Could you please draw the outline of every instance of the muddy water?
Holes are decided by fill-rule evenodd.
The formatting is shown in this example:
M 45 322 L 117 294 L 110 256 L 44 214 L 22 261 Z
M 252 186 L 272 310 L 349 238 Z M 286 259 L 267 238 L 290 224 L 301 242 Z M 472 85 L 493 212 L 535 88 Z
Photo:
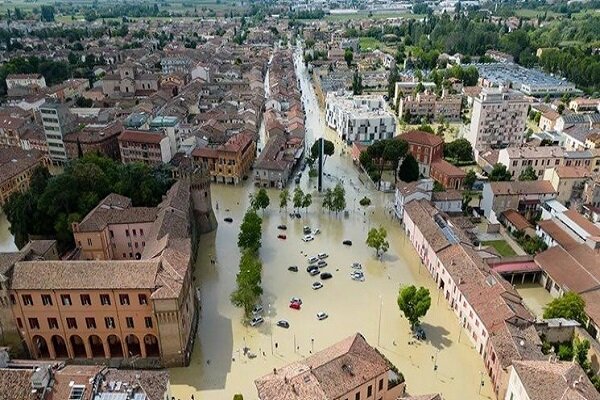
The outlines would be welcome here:
M 522 297 L 525 304 L 532 313 L 536 316 L 541 318 L 543 314 L 543 310 L 546 305 L 553 299 L 549 292 L 542 287 L 538 284 L 527 284 L 523 285 L 517 285 L 516 288 L 518 292 Z
M 322 200 L 315 190 L 316 180 L 309 181 L 306 172 L 300 184 L 304 191 L 313 191 L 313 204 L 300 220 L 292 219 L 278 208 L 278 191 L 270 190 L 271 206 L 264 212 L 262 247 L 260 253 L 263 264 L 263 305 L 265 309 L 265 323 L 256 329 L 241 324 L 242 311 L 230 305 L 229 296 L 234 289 L 239 257 L 236 245 L 239 224 L 248 205 L 248 194 L 254 190 L 250 181 L 239 187 L 212 185 L 212 197 L 219 224 L 217 231 L 201 238 L 200 253 L 195 273 L 196 283 L 201 289 L 202 307 L 197 338 L 190 367 L 170 369 L 172 396 L 182 399 L 231 399 L 235 393 L 242 393 L 245 399 L 256 399 L 255 379 L 279 367 L 307 356 L 357 332 L 361 332 L 371 344 L 377 347 L 405 374 L 410 394 L 441 392 L 447 400 L 493 398 L 487 374 L 482 373 L 485 384 L 479 395 L 480 371 L 484 371 L 484 364 L 464 333 L 460 334 L 458 321 L 443 299 L 439 297 L 432 280 L 420 262 L 397 221 L 391 219 L 388 209 L 393 196 L 369 192 L 358 180 L 358 175 L 347 155 L 341 157 L 338 143 L 336 154 L 326 161 L 325 169 L 332 177 L 325 178 L 325 186 L 330 187 L 343 180 L 346 191 L 348 218 L 323 212 L 319 206 Z M 408 321 L 402 317 L 396 302 L 399 285 L 414 284 L 428 287 L 432 294 L 432 306 L 423 322 L 428 338 L 426 342 L 409 345 L 410 333 Z M 304 90 L 307 82 L 302 83 L 307 111 L 308 142 L 322 135 L 334 140 L 334 133 L 324 128 L 313 94 Z M 329 255 L 324 270 L 333 274 L 333 279 L 325 281 L 322 289 L 312 291 L 311 284 L 318 280 L 305 273 L 306 256 L 326 251 Z M 374 251 L 364 244 L 368 228 L 383 225 L 388 231 L 390 250 L 381 261 L 374 258 Z M 366 282 L 353 282 L 349 276 L 352 262 L 362 263 L 366 277 Z M 320 228 L 321 232 L 312 243 L 301 242 L 303 225 Z M 300 311 L 288 308 L 290 297 L 301 297 L 304 303 Z M 358 205 L 358 200 L 366 193 L 374 203 L 366 210 Z M 287 224 L 287 240 L 277 240 L 278 224 Z M 274 325 L 280 319 L 289 320 L 290 328 L 285 330 Z M 241 353 L 245 345 L 258 357 L 250 359 Z M 320 311 L 328 313 L 330 318 L 319 322 L 315 314 Z M 286 271 L 289 265 L 299 265 L 299 273 Z M 343 246 L 341 242 L 347 239 L 354 241 L 352 247 Z M 235 220 L 231 225 L 222 221 L 229 215 Z M 215 256 L 216 266 L 208 261 Z M 433 368 L 437 356 L 438 371 Z
M 14 242 L 14 238 L 9 229 L 10 225 L 6 218 L 4 213 L 0 212 L 0 252 L 10 252 L 18 250 Z

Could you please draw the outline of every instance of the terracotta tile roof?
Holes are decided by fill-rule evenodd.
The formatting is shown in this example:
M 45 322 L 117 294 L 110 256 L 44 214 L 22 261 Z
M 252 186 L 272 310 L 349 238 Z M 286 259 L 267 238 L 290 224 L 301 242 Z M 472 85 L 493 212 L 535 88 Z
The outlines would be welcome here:
M 152 131 L 130 130 L 124 130 L 118 137 L 119 142 L 133 142 L 138 143 L 159 144 L 165 136 L 164 136 L 159 132 Z
M 561 178 L 583 178 L 593 175 L 588 169 L 584 167 L 568 166 L 558 166 L 553 169 L 555 169 L 557 175 Z
M 82 365 L 68 365 L 54 373 L 54 383 L 45 400 L 61 400 L 68 399 L 73 385 L 81 385 L 85 387 L 83 400 L 92 400 L 92 385 L 91 383 L 98 373 L 104 368 L 103 366 L 93 365 L 86 366 Z
M 580 366 L 573 362 L 559 361 L 515 361 L 513 366 L 530 400 L 600 400 L 600 394 L 594 387 Z
M 509 222 L 518 230 L 523 231 L 528 228 L 532 228 L 532 226 L 527 219 L 526 219 L 519 213 L 516 210 L 510 209 L 502 212 L 503 217 Z
M 432 202 L 449 201 L 454 201 L 461 200 L 462 202 L 462 192 L 457 190 L 445 190 L 447 191 L 439 192 L 432 192 Z
M 442 159 L 443 160 L 436 160 L 431 163 L 431 169 L 435 171 L 440 171 L 444 175 L 450 177 L 465 177 L 466 173 L 461 169 Z
M 430 146 L 434 147 L 438 145 L 443 144 L 443 139 L 440 137 L 427 132 L 416 130 L 412 130 L 404 133 L 396 137 L 396 138 L 405 140 L 409 143 L 413 143 L 417 144 Z
M 596 236 L 594 237 L 600 236 L 600 228 L 586 218 L 575 210 L 570 209 L 563 213 L 567 216 L 567 217 L 577 224 L 581 228 L 587 232 L 591 236 Z
M 539 194 L 549 194 L 556 193 L 552 185 L 549 181 L 518 181 L 512 182 L 490 182 L 491 188 L 494 195 L 516 195 Z
M 34 167 L 38 164 L 41 163 L 44 157 L 42 153 L 38 151 L 26 151 L 16 147 L 9 147 L 7 148 L 0 148 L 0 184 L 4 183 L 15 176 L 21 174 L 22 172 Z
M 358 333 L 303 360 L 284 367 L 255 381 L 258 391 L 258 395 L 261 400 L 318 400 L 337 399 L 350 392 L 359 386 L 385 373 L 390 370 L 390 364 L 382 355 L 367 343 L 363 336 Z
M 0 400 L 13 400 L 17 399 L 22 400 L 35 400 L 39 397 L 32 391 L 31 380 L 34 370 L 30 369 L 12 369 L 0 368 L 0 389 Z
M 565 248 L 569 248 L 571 246 L 577 245 L 578 241 L 576 240 L 552 220 L 540 220 L 538 223 L 539 228 L 549 235 L 555 241 L 561 246 Z
M 401 397 L 397 400 L 443 400 L 440 394 L 429 394 L 427 395 L 422 395 L 403 397 Z
M 79 224 L 78 230 L 82 232 L 95 232 L 103 230 L 107 225 L 149 222 L 155 221 L 158 209 L 153 207 L 131 207 L 131 200 L 124 196 L 113 193 L 111 193 L 98 204 L 93 210 L 89 212 Z
M 160 266 L 160 260 L 130 261 L 111 260 L 109 261 L 31 261 L 17 262 L 14 267 L 12 288 L 16 290 L 52 290 L 87 289 L 154 289 L 156 276 Z

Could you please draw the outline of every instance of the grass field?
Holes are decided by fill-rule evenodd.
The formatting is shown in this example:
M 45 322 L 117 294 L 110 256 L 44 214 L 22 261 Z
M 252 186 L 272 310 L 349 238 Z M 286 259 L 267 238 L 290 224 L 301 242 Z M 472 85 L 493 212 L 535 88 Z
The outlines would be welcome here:
M 484 241 L 483 240 L 482 245 L 488 246 L 492 246 L 502 257 L 506 257 L 515 256 L 517 255 L 507 242 L 503 240 L 493 240 L 491 241 Z
M 359 43 L 361 50 L 367 50 L 371 49 L 372 50 L 379 49 L 383 47 L 383 44 L 378 40 L 374 38 L 370 37 L 360 37 L 359 39 Z

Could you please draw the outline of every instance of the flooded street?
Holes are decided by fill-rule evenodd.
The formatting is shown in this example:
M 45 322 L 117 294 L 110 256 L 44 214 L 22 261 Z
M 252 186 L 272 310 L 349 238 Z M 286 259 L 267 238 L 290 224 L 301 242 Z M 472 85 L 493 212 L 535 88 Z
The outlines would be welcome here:
M 189 400 L 193 394 L 195 399 L 228 400 L 236 393 L 242 393 L 245 399 L 256 399 L 255 379 L 293 361 L 303 358 L 357 332 L 361 333 L 396 365 L 406 378 L 409 394 L 441 392 L 446 400 L 483 399 L 492 397 L 491 386 L 481 359 L 464 333 L 460 333 L 458 320 L 438 292 L 429 274 L 421 264 L 397 221 L 391 218 L 389 210 L 393 195 L 368 191 L 358 180 L 358 173 L 348 155 L 340 155 L 340 143 L 336 141 L 336 154 L 326 160 L 324 186 L 331 187 L 343 179 L 349 216 L 330 214 L 321 210 L 322 199 L 315 189 L 316 178 L 309 181 L 308 172 L 304 172 L 300 187 L 313 193 L 313 204 L 300 220 L 290 218 L 285 210 L 279 211 L 279 190 L 269 190 L 271 204 L 263 216 L 263 234 L 260 254 L 263 264 L 263 303 L 266 322 L 256 329 L 242 325 L 242 310 L 232 306 L 229 297 L 234 288 L 239 259 L 237 244 L 239 225 L 249 202 L 247 195 L 255 190 L 250 180 L 239 186 L 212 185 L 212 198 L 219 225 L 216 231 L 201 238 L 200 251 L 195 272 L 195 283 L 200 289 L 202 306 L 197 337 L 189 367 L 171 369 L 171 392 L 176 399 Z M 431 290 L 432 306 L 422 323 L 429 340 L 411 345 L 409 324 L 398 308 L 396 301 L 399 287 L 405 284 L 423 285 Z M 307 146 L 322 135 L 335 140 L 335 133 L 325 127 L 304 68 L 299 68 L 307 115 Z M 323 281 L 323 289 L 313 290 L 310 285 L 317 280 L 306 273 L 307 257 L 321 252 L 329 253 L 324 271 L 333 273 L 333 279 Z M 365 242 L 368 229 L 380 225 L 387 227 L 390 249 L 380 262 Z M 350 279 L 351 262 L 361 262 L 367 281 L 357 282 Z M 303 225 L 319 228 L 322 233 L 309 243 L 301 242 Z M 301 297 L 304 303 L 301 310 L 289 309 L 290 297 Z M 287 224 L 287 240 L 277 240 L 279 224 Z M 357 203 L 366 194 L 374 204 L 366 210 Z M 250 359 L 240 354 L 246 345 L 259 357 Z M 290 322 L 289 330 L 274 325 L 281 318 Z M 328 313 L 329 319 L 318 321 L 315 314 L 320 311 Z M 287 271 L 289 265 L 298 265 L 299 273 Z M 353 247 L 342 246 L 342 240 L 352 240 Z M 228 215 L 234 219 L 230 225 L 222 220 Z M 479 395 L 481 375 L 485 383 Z M 210 257 L 216 258 L 216 266 L 210 263 Z M 438 370 L 434 371 L 434 361 L 437 357 Z

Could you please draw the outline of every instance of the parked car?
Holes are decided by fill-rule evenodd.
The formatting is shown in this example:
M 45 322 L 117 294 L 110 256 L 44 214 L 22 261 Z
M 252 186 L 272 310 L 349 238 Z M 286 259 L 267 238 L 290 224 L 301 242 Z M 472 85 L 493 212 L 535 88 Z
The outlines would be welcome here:
M 365 280 L 364 274 L 362 272 L 358 271 L 355 271 L 350 274 L 352 280 L 358 281 L 362 281 L 361 282 Z
M 323 280 L 331 279 L 333 277 L 331 273 L 325 272 L 320 274 L 320 278 Z
M 320 259 L 323 259 L 328 258 L 328 254 L 326 253 L 320 253 L 316 256 Z
M 362 265 L 360 263 L 356 262 L 354 262 L 353 264 L 352 262 L 351 268 L 359 270 L 362 269 Z
M 294 302 L 290 303 L 289 307 L 293 309 L 300 310 L 301 308 L 301 304 L 297 302 Z
M 263 317 L 260 316 L 256 316 L 250 321 L 250 325 L 253 327 L 257 326 L 263 323 L 264 321 Z
M 319 260 L 317 263 L 317 265 L 319 268 L 323 268 L 327 266 L 327 262 L 323 260 Z
M 280 234 L 276 237 L 279 239 L 283 240 L 287 239 L 287 236 L 283 234 Z
M 287 228 L 287 226 L 282 224 L 283 225 L 278 225 L 277 229 L 278 228 L 280 230 L 286 230 Z
M 312 289 L 315 290 L 319 289 L 323 287 L 323 284 L 322 283 L 317 281 L 312 284 Z
M 252 313 L 254 314 L 258 314 L 263 312 L 263 308 L 262 305 L 257 305 L 253 308 Z
M 303 233 L 307 235 L 310 234 L 311 234 L 311 228 L 308 226 L 304 226 L 303 229 Z
M 345 240 L 341 243 L 343 243 L 343 245 L 350 246 L 352 246 L 352 241 L 350 240 Z
M 293 272 L 298 272 L 298 266 L 289 266 L 288 269 L 288 271 Z
M 301 214 L 298 212 L 297 212 L 294 214 L 295 218 L 300 219 L 302 218 Z
M 309 275 L 312 276 L 320 275 L 319 274 L 319 272 L 318 268 L 316 269 L 312 269 L 309 271 Z
M 281 320 L 277 321 L 276 325 L 283 328 L 289 328 L 290 325 L 288 321 L 284 320 Z
M 296 302 L 300 304 L 302 304 L 303 303 L 301 299 L 301 298 L 292 297 L 290 300 L 290 303 Z
M 318 266 L 314 264 L 312 264 L 307 266 L 306 271 L 310 273 L 311 271 L 316 270 L 318 271 Z
M 323 320 L 328 318 L 328 314 L 324 312 L 318 312 L 317 315 L 317 319 L 319 320 Z
M 233 218 L 229 217 L 224 218 L 224 221 L 228 223 L 232 223 L 233 222 Z
M 310 257 L 309 257 L 307 261 L 308 261 L 309 264 L 313 264 L 319 261 L 319 260 L 318 256 L 312 256 Z
M 319 228 L 315 228 L 317 229 L 314 229 L 312 233 L 314 234 L 312 235 L 317 235 L 321 233 L 321 232 Z
M 310 235 L 305 235 L 302 240 L 305 242 L 310 242 L 310 241 L 314 240 L 314 236 Z

